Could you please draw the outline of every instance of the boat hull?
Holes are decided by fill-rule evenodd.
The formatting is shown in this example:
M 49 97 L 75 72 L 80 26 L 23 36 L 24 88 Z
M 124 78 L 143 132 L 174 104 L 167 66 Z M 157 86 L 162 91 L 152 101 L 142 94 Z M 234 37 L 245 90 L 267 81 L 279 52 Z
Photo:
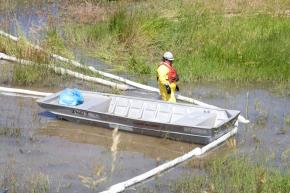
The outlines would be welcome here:
M 38 103 L 42 108 L 46 109 L 55 114 L 59 118 L 74 122 L 88 124 L 101 127 L 113 129 L 117 128 L 122 131 L 152 136 L 171 139 L 179 141 L 201 144 L 207 144 L 213 141 L 226 133 L 234 128 L 234 125 L 237 119 L 238 115 L 231 120 L 225 124 L 215 128 L 202 128 L 185 126 L 168 124 L 163 124 L 147 121 L 138 120 L 130 119 L 123 117 L 115 116 L 108 114 L 101 113 L 84 110 L 72 107 L 57 106 L 57 105 Z

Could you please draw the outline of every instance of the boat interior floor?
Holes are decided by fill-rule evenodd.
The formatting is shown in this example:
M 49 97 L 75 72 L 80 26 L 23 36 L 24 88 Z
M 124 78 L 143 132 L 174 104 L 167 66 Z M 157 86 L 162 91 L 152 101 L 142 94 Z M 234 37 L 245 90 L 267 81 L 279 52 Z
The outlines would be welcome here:
M 154 122 L 165 123 L 188 126 L 197 126 L 201 127 L 210 128 L 229 118 L 228 114 L 225 110 L 211 109 L 207 109 L 201 108 L 197 106 L 191 106 L 181 105 L 177 103 L 176 104 L 147 100 L 138 99 L 134 98 L 128 98 L 120 96 L 112 96 L 89 94 L 84 94 L 84 103 L 75 107 L 75 108 L 85 110 L 102 113 L 105 113 L 128 118 L 146 121 L 150 121 Z M 58 97 L 55 97 L 50 103 L 58 104 Z

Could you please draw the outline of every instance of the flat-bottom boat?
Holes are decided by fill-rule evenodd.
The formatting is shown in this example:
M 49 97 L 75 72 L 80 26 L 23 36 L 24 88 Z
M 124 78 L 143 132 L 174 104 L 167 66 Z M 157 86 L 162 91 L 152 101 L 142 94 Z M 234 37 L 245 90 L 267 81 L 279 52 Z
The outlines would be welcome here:
M 66 106 L 58 104 L 60 92 L 56 93 L 38 100 L 38 104 L 43 108 L 55 114 L 60 118 L 71 121 L 82 122 L 109 128 L 117 128 L 124 131 L 135 133 L 167 138 L 186 142 L 202 144 L 207 144 L 218 138 L 234 128 L 240 112 L 235 110 L 231 110 L 214 108 L 204 108 L 196 105 L 180 103 L 169 103 L 158 100 L 102 93 L 85 91 L 81 91 L 84 98 L 84 103 L 76 106 Z

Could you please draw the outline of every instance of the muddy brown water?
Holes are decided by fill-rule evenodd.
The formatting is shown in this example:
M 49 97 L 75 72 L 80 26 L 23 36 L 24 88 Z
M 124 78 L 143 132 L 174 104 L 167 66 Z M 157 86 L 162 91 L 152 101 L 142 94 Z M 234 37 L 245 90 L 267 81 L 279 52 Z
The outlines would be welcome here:
M 4 177 L 9 167 L 8 173 L 13 173 L 17 179 L 18 183 L 24 183 L 34 175 L 43 174 L 49 178 L 51 188 L 50 192 L 54 192 L 59 188 L 64 192 L 92 192 L 104 190 L 110 186 L 118 182 L 124 181 L 151 169 L 166 161 L 181 155 L 195 147 L 197 145 L 157 138 L 120 132 L 120 141 L 117 147 L 117 160 L 113 163 L 111 148 L 113 142 L 112 133 L 110 129 L 101 128 L 59 120 L 52 114 L 47 112 L 36 104 L 36 99 L 28 97 L 23 97 L 7 95 L 0 95 L 0 109 L 2 113 L 0 117 L 0 179 Z M 72 81 L 69 79 L 61 82 L 58 87 L 46 88 L 39 89 L 39 87 L 27 89 L 41 90 L 48 92 L 53 92 L 68 87 L 76 86 L 83 89 L 90 90 L 96 90 L 105 92 L 111 89 L 98 85 L 93 85 L 89 83 L 76 80 Z M 1 86 L 8 86 L 13 87 L 13 83 L 11 77 L 13 73 L 13 64 L 1 61 L 0 66 L 1 73 L 0 82 Z M 169 181 L 174 180 L 177 176 L 189 172 L 188 167 L 182 166 L 179 169 L 173 170 L 161 180 L 164 185 Z M 106 181 L 101 183 L 95 188 L 87 188 L 79 176 L 91 177 L 91 179 L 96 180 L 106 177 Z M 156 180 L 145 184 L 154 187 Z M 111 174 L 111 168 L 114 164 L 115 170 Z
M 79 178 L 79 175 L 93 177 L 97 179 L 107 175 L 108 180 L 100 185 L 96 190 L 103 190 L 111 184 L 122 181 L 153 168 L 166 160 L 174 158 L 191 149 L 193 145 L 184 143 L 174 142 L 167 140 L 125 133 L 121 133 L 117 156 L 116 168 L 113 174 L 110 173 L 112 158 L 110 148 L 112 144 L 112 131 L 108 129 L 100 128 L 57 120 L 53 115 L 46 113 L 37 106 L 34 99 L 1 95 L 1 103 L 0 107 L 2 114 L 0 120 L 0 128 L 21 128 L 21 136 L 0 136 L 0 162 L 2 167 L 10 166 L 19 177 L 28 176 L 32 173 L 40 172 L 48 175 L 53 184 L 57 184 L 59 179 L 62 186 L 68 186 L 69 188 L 64 188 L 62 192 L 90 192 L 90 190 L 83 185 Z M 98 177 L 95 173 L 97 167 L 104 167 L 104 174 Z M 174 171 L 174 176 L 187 171 L 184 167 Z
M 95 192 L 103 190 L 115 183 L 123 181 L 142 173 L 191 150 L 197 145 L 146 136 L 120 132 L 120 142 L 118 149 L 116 162 L 112 163 L 112 153 L 110 149 L 113 141 L 112 136 L 112 130 L 59 120 L 53 115 L 38 107 L 33 98 L 0 95 L 1 102 L 0 107 L 1 112 L 0 121 L 0 128 L 20 129 L 20 135 L 0 135 L 0 170 L 4 171 L 8 166 L 23 183 L 33 173 L 41 173 L 48 176 L 52 193 L 60 186 L 61 192 Z M 196 84 L 180 85 L 185 95 L 190 95 L 209 103 L 228 108 L 241 110 L 243 115 L 248 117 L 252 123 L 248 125 L 240 125 L 238 134 L 235 138 L 238 145 L 234 151 L 251 156 L 256 161 L 262 160 L 265 151 L 271 166 L 289 168 L 290 158 L 289 150 L 290 128 L 287 119 L 290 115 L 290 103 L 289 90 L 274 90 L 265 85 L 258 87 L 234 87 L 230 85 Z M 203 163 L 197 163 L 193 160 L 176 167 L 165 174 L 151 180 L 128 189 L 127 192 L 139 191 L 141 192 L 150 190 L 166 192 L 170 192 L 170 185 L 183 176 L 190 175 L 200 175 L 199 167 L 203 168 Z M 232 153 L 233 149 L 226 143 L 205 156 L 200 162 L 205 162 L 216 157 Z M 91 177 L 94 181 L 106 176 L 107 180 L 99 184 L 95 189 L 87 188 L 79 176 Z M 157 95 L 136 90 L 132 92 L 122 93 L 127 95 L 157 98 Z M 115 164 L 115 171 L 111 173 L 112 164 Z M 62 89 L 58 87 L 51 90 Z M 84 86 L 82 81 L 79 85 Z

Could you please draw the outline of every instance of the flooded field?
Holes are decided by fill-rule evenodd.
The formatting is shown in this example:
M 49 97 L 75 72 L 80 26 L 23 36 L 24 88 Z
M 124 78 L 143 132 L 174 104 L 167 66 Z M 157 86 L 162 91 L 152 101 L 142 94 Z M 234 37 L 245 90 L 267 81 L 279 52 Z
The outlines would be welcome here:
M 290 156 L 289 152 L 290 146 L 288 142 L 290 139 L 290 127 L 289 123 L 290 105 L 290 89 L 282 89 L 275 85 L 268 84 L 244 85 L 238 85 L 225 84 L 221 85 L 217 84 L 200 84 L 198 85 L 194 85 L 191 91 L 185 94 L 190 95 L 207 103 L 216 105 L 217 106 L 232 109 L 239 109 L 242 115 L 251 120 L 250 124 L 245 125 L 241 124 L 239 126 L 239 132 L 237 138 L 239 152 L 244 152 L 252 155 L 255 159 L 259 160 L 259 156 L 263 156 L 261 154 L 257 154 L 257 152 L 264 153 L 266 157 L 270 155 L 276 165 L 279 166 L 284 164 L 289 166 L 290 162 Z
M 44 192 L 99 192 L 116 183 L 123 181 L 140 174 L 189 151 L 197 145 L 123 132 L 119 132 L 119 140 L 114 140 L 112 130 L 59 120 L 52 114 L 38 107 L 34 98 L 4 95 L 0 95 L 0 192 L 9 186 L 8 192 L 32 192 L 35 188 Z M 290 167 L 290 86 L 282 86 L 271 83 L 246 84 L 202 82 L 180 83 L 181 94 L 224 108 L 240 110 L 242 115 L 249 119 L 252 123 L 245 125 L 239 125 L 238 134 L 229 142 L 222 145 L 202 158 L 191 160 L 170 170 L 164 174 L 129 189 L 124 192 L 171 192 L 170 186 L 183 176 L 194 176 L 203 175 L 203 168 L 209 160 L 213 160 L 224 155 L 238 154 L 249 156 L 253 162 L 267 161 L 266 167 L 274 167 L 282 171 Z M 24 4 L 15 4 L 13 12 L 1 10 L 0 19 L 0 29 L 5 29 L 16 36 L 19 27 L 24 35 L 33 42 L 38 42 L 42 37 L 42 32 L 51 17 L 59 18 L 59 7 L 54 3 L 44 4 L 39 3 L 31 7 Z M 160 98 L 157 94 L 139 90 L 124 92 L 113 91 L 106 87 L 70 78 L 54 78 L 54 83 L 41 84 L 23 88 L 47 92 L 54 92 L 69 87 L 76 87 L 80 89 L 104 92 L 115 92 L 122 94 L 147 98 Z M 13 64 L 0 61 L 0 86 L 14 87 L 13 79 Z M 84 55 L 81 50 L 76 49 L 74 54 L 78 60 L 102 70 L 112 70 L 110 66 L 105 65 L 98 60 Z M 139 82 L 141 78 L 123 72 L 113 71 L 123 76 Z M 156 86 L 155 77 L 142 81 L 146 84 Z M 117 145 L 117 150 L 112 150 L 113 144 Z M 6 22 L 12 13 L 13 19 Z
M 42 174 L 46 176 L 53 188 L 60 188 L 62 192 L 90 192 L 90 189 L 86 188 L 82 182 L 82 176 L 88 177 L 96 181 L 100 179 L 107 178 L 97 188 L 98 191 L 102 190 L 112 184 L 122 181 L 153 168 L 163 162 L 178 156 L 194 147 L 193 145 L 184 143 L 174 142 L 168 140 L 124 133 L 120 133 L 120 141 L 118 148 L 116 162 L 112 164 L 112 153 L 110 149 L 113 141 L 112 136 L 112 131 L 108 129 L 94 127 L 58 120 L 51 114 L 44 111 L 37 106 L 34 99 L 1 95 L 1 112 L 5 112 L 1 115 L 0 124 L 1 132 L 0 139 L 0 152 L 1 156 L 0 161 L 2 174 L 8 168 L 12 170 L 14 177 L 24 182 L 30 178 L 35 174 Z M 188 169 L 181 167 L 173 171 L 161 180 L 165 182 L 184 172 L 188 172 Z M 115 169 L 111 171 L 113 164 Z M 61 187 L 56 187 L 59 183 Z
M 123 181 L 142 173 L 191 150 L 195 145 L 157 138 L 120 132 L 120 142 L 117 147 L 116 159 L 113 163 L 111 147 L 113 143 L 112 130 L 79 124 L 56 119 L 54 115 L 47 112 L 37 106 L 35 99 L 23 97 L 0 95 L 1 100 L 0 109 L 2 113 L 0 119 L 0 156 L 1 170 L 6 176 L 1 177 L 7 178 L 12 177 L 24 183 L 36 177 L 49 184 L 51 193 L 60 190 L 64 192 L 93 192 L 103 190 L 115 183 Z M 204 164 L 210 159 L 235 152 L 251 156 L 254 161 L 269 159 L 268 165 L 283 168 L 289 167 L 290 161 L 290 152 L 289 148 L 290 132 L 289 118 L 290 112 L 290 100 L 289 93 L 276 93 L 266 88 L 239 87 L 237 88 L 215 85 L 198 84 L 193 86 L 183 84 L 182 88 L 189 88 L 190 93 L 183 93 L 195 97 L 209 103 L 222 107 L 241 110 L 243 115 L 247 116 L 252 123 L 245 125 L 240 125 L 238 134 L 235 138 L 237 146 L 233 149 L 230 144 L 226 143 L 196 163 L 194 159 L 171 170 L 167 173 L 150 181 L 127 190 L 127 192 L 136 191 L 142 192 L 152 190 L 157 191 L 170 192 L 168 183 L 173 183 L 183 175 L 199 175 Z M 134 96 L 152 97 L 156 99 L 157 95 L 139 91 L 125 93 Z M 63 89 L 59 87 L 52 90 Z M 95 182 L 96 186 L 90 187 Z

